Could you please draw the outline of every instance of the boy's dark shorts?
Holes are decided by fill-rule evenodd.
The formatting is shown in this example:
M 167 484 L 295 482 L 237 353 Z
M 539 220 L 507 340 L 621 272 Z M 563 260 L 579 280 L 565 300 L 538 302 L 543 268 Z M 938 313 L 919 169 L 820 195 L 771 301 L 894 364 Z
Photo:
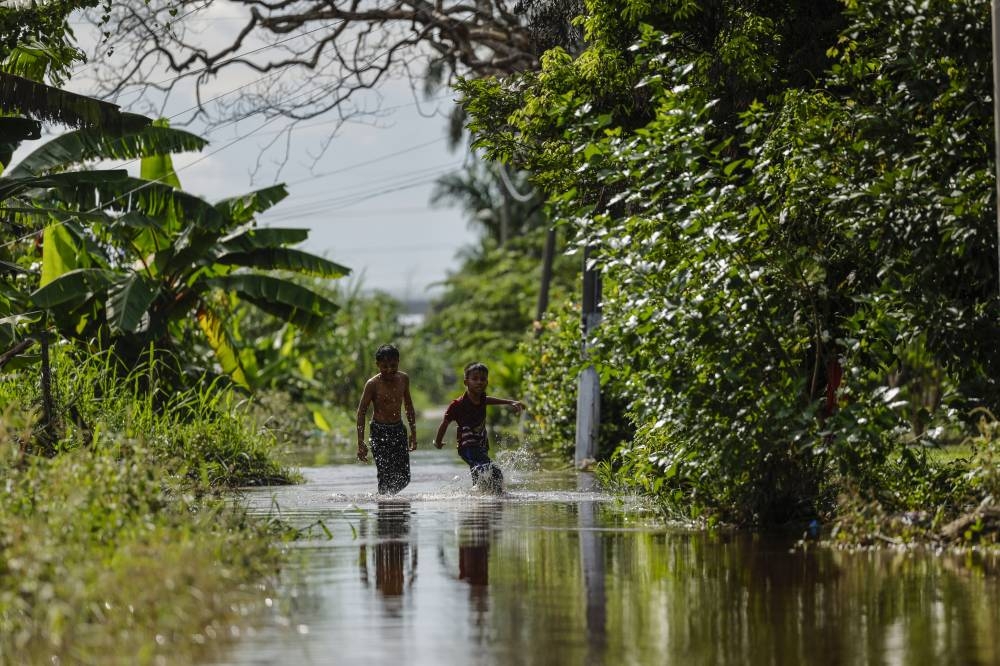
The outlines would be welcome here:
M 494 465 L 488 455 L 488 446 L 465 446 L 458 449 L 459 455 L 469 466 L 474 485 L 479 485 L 481 481 L 486 481 L 496 490 L 501 490 L 503 483 L 503 476 L 500 469 Z
M 410 466 L 407 433 L 402 421 L 388 424 L 372 421 L 370 425 L 370 441 L 372 453 L 377 470 L 379 494 L 397 494 L 410 483 Z

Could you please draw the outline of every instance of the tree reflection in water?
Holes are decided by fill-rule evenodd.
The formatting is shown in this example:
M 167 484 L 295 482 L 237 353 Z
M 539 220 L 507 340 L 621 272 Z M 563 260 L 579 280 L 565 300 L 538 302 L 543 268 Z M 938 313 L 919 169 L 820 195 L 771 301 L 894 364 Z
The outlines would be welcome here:
M 400 602 L 404 592 L 412 586 L 416 578 L 417 562 L 417 548 L 410 535 L 410 521 L 411 511 L 409 501 L 400 499 L 378 501 L 373 530 L 370 515 L 362 519 L 359 529 L 360 544 L 359 549 L 359 571 L 362 583 L 368 587 L 370 572 L 368 550 L 374 540 L 372 556 L 376 589 L 386 601 L 389 611 L 399 612 L 401 606 Z

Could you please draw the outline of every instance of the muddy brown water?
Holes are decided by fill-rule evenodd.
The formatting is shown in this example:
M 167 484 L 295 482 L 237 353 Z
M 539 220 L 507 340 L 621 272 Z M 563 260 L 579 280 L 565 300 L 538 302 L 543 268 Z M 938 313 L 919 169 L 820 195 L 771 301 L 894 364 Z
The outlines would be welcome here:
M 976 554 L 938 556 L 911 552 L 844 552 L 825 549 L 792 549 L 796 536 L 686 531 L 666 526 L 595 489 L 590 475 L 532 469 L 517 451 L 500 452 L 509 486 L 504 497 L 483 496 L 470 488 L 466 468 L 448 450 L 413 453 L 413 483 L 396 498 L 376 497 L 374 468 L 350 463 L 304 469 L 305 485 L 249 490 L 245 499 L 254 513 L 277 512 L 297 526 L 315 525 L 313 537 L 296 543 L 268 615 L 242 635 L 219 664 L 388 664 L 426 665 L 679 664 L 847 664 L 954 665 L 1000 664 L 1000 583 L 995 560 Z

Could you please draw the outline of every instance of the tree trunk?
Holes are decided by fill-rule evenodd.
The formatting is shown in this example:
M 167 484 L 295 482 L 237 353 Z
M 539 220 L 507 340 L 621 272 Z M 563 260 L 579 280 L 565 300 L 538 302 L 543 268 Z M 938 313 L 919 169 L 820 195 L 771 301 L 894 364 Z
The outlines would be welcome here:
M 52 393 L 50 358 L 49 349 L 49 337 L 47 331 L 42 331 L 39 336 L 41 355 L 41 368 L 40 385 L 43 411 L 40 440 L 47 453 L 54 453 L 54 448 L 57 437 L 54 415 L 55 410 Z
M 540 289 L 537 306 L 536 321 L 540 322 L 548 308 L 550 284 L 551 284 L 553 265 L 556 236 L 556 230 L 553 226 L 548 231 L 544 248 L 543 257 Z M 536 329 L 536 335 L 540 333 L 541 329 L 540 327 Z

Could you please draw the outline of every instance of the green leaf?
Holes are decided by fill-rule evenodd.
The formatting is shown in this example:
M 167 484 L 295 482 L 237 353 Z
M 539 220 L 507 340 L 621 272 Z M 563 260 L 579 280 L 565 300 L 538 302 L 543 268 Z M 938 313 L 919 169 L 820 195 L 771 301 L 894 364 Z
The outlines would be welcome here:
M 127 179 L 127 170 L 95 170 L 87 171 L 52 174 L 40 177 L 0 178 L 0 200 L 10 198 L 31 190 L 56 188 L 63 192 L 77 192 L 81 195 L 85 193 L 90 195 L 93 200 L 92 192 L 97 187 L 109 186 L 116 183 L 123 182 Z M 96 207 L 92 205 L 84 207 L 88 209 Z
M 322 412 L 316 409 L 312 409 L 313 422 L 322 432 L 330 432 L 333 428 Z
M 215 204 L 217 209 L 236 223 L 244 223 L 250 221 L 254 216 L 270 208 L 288 196 L 288 192 L 285 184 L 277 184 L 269 187 L 239 196 L 221 200 Z
M 124 213 L 137 211 L 149 216 L 160 217 L 169 225 L 181 220 L 195 222 L 210 229 L 221 229 L 227 220 L 210 204 L 201 198 L 162 183 L 127 177 L 112 182 L 99 182 L 90 188 L 62 188 L 61 194 L 70 204 L 84 209 L 105 208 Z M 74 172 L 74 174 L 53 174 L 45 178 L 52 179 L 58 176 L 80 175 L 88 172 Z M 1 188 L 4 179 L 0 179 Z
M 8 172 L 10 176 L 40 175 L 54 168 L 64 168 L 94 159 L 130 159 L 157 154 L 201 150 L 208 142 L 192 133 L 165 127 L 147 126 L 136 131 L 119 135 L 98 129 L 85 129 L 66 133 L 52 139 L 23 159 Z
M 133 333 L 148 326 L 148 320 L 147 311 L 160 292 L 159 284 L 148 280 L 143 274 L 134 273 L 112 285 L 108 290 L 107 313 L 107 319 L 112 332 L 122 332 Z
M 297 244 L 307 239 L 309 234 L 309 229 L 266 227 L 239 231 L 222 239 L 222 246 L 228 251 L 248 251 L 254 249 Z
M 47 225 L 43 233 L 43 256 L 40 286 L 44 287 L 60 276 L 78 268 L 85 267 L 89 264 L 81 255 L 81 251 L 77 246 L 73 237 L 66 225 L 61 223 Z
M 113 221 L 111 217 L 101 212 L 92 212 L 72 211 L 59 208 L 37 207 L 21 207 L 13 206 L 0 208 L 0 216 L 7 215 L 14 215 L 23 220 L 33 220 L 41 222 L 49 222 L 54 219 L 58 222 L 69 222 L 76 221 L 88 223 L 104 223 L 109 224 Z
M 206 280 L 208 286 L 234 292 L 241 298 L 255 305 L 262 310 L 277 317 L 308 329 L 318 326 L 328 316 L 338 309 L 337 305 L 323 296 L 288 280 L 264 275 L 241 273 Z
M 73 93 L 22 77 L 0 71 L 0 110 L 8 113 L 17 112 L 45 121 L 53 121 L 76 127 L 84 127 L 95 126 L 113 129 L 122 127 L 126 121 L 118 106 L 93 98 Z
M 81 268 L 60 275 L 44 286 L 33 292 L 30 298 L 35 307 L 50 308 L 57 306 L 63 306 L 72 309 L 84 303 L 96 293 L 105 291 L 112 280 L 113 274 L 103 269 Z
M 27 118 L 18 116 L 0 117 L 0 143 L 15 143 L 27 140 L 33 140 L 41 138 L 41 124 L 37 121 Z
M 224 321 L 214 310 L 203 307 L 198 310 L 197 315 L 198 322 L 216 356 L 224 372 L 232 378 L 234 382 L 245 388 L 249 389 L 250 387 L 236 351 L 228 332 Z
M 251 267 L 272 270 L 284 270 L 326 278 L 336 278 L 350 274 L 350 269 L 342 265 L 303 251 L 287 248 L 272 248 L 256 249 L 244 252 L 231 252 L 221 256 L 216 260 L 218 264 Z
M 173 167 L 169 151 L 158 154 L 148 155 L 142 158 L 140 166 L 140 177 L 145 180 L 153 181 L 164 184 L 177 189 L 181 188 L 180 182 Z M 164 119 L 159 119 L 153 123 L 159 127 L 168 127 L 168 121 Z

